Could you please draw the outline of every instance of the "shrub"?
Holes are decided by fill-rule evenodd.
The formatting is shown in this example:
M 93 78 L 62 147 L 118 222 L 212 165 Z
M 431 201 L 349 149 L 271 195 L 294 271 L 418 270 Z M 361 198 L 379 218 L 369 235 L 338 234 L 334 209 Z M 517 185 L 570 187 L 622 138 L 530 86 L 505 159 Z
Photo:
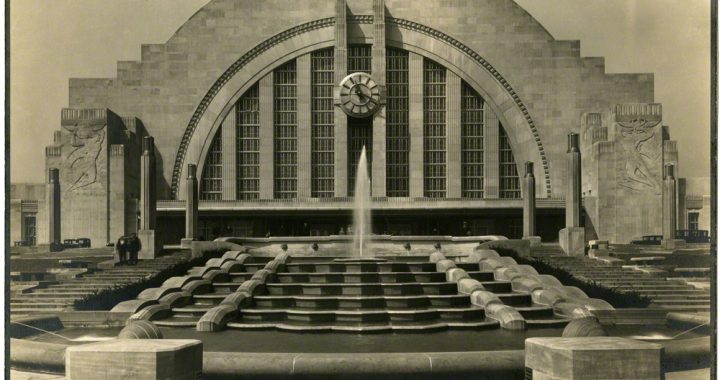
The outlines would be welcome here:
M 134 299 L 144 290 L 148 288 L 157 287 L 161 286 L 164 281 L 174 276 L 181 276 L 187 274 L 188 270 L 196 266 L 203 266 L 207 260 L 213 257 L 218 257 L 223 254 L 225 250 L 214 251 L 206 252 L 201 256 L 172 265 L 160 271 L 148 278 L 132 283 L 119 285 L 90 294 L 74 302 L 74 308 L 81 311 L 96 310 L 109 310 L 119 303 L 125 301 Z
M 529 257 L 523 257 L 513 250 L 509 249 L 502 249 L 494 248 L 500 255 L 512 257 L 519 264 L 529 265 L 536 269 L 538 273 L 555 276 L 563 285 L 570 286 L 574 286 L 582 290 L 591 298 L 598 298 L 606 301 L 616 308 L 642 308 L 646 307 L 651 303 L 651 299 L 637 292 L 633 292 L 622 291 L 615 288 L 608 287 L 594 281 L 585 281 L 576 277 L 571 273 L 561 268 L 555 267 L 546 263 L 541 260 Z

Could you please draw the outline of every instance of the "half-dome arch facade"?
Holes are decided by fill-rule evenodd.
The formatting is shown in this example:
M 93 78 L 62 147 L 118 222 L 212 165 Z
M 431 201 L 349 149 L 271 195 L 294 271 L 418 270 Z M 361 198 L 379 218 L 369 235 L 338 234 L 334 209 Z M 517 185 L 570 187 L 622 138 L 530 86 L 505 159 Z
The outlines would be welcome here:
M 112 154 L 112 145 L 127 145 L 122 157 L 135 153 L 140 136 L 154 136 L 159 217 L 167 221 L 169 241 L 183 237 L 180 216 L 186 198 L 185 173 L 190 163 L 199 166 L 201 237 L 229 234 L 259 236 L 283 234 L 334 234 L 333 225 L 343 225 L 350 209 L 356 157 L 365 145 L 370 157 L 372 192 L 379 220 L 377 233 L 454 234 L 495 232 L 513 236 L 519 235 L 524 162 L 534 162 L 539 212 L 550 220 L 541 235 L 553 236 L 561 225 L 567 172 L 565 160 L 567 134 L 580 131 L 584 114 L 604 112 L 608 121 L 616 104 L 653 102 L 653 74 L 606 74 L 603 58 L 581 57 L 579 41 L 557 41 L 534 19 L 512 0 L 445 1 L 369 0 L 297 0 L 291 4 L 283 0 L 213 0 L 197 12 L 164 44 L 143 45 L 141 61 L 120 61 L 115 79 L 70 79 L 70 110 L 107 110 L 127 123 L 101 121 L 124 131 L 130 142 L 110 137 L 106 150 Z M 340 101 L 341 80 L 355 72 L 366 72 L 382 93 L 376 110 L 368 117 L 352 116 Z M 140 197 L 136 175 L 120 194 L 104 196 L 125 202 L 106 219 L 121 218 L 112 226 L 98 227 L 97 240 L 108 241 L 137 227 L 134 206 Z M 59 166 L 57 149 L 48 147 L 48 167 Z M 439 215 L 432 223 L 416 221 L 426 215 Z M 138 163 L 124 157 L 126 172 Z M 594 219 L 603 214 L 601 209 L 586 212 Z M 587 191 L 594 185 L 589 179 L 582 184 Z

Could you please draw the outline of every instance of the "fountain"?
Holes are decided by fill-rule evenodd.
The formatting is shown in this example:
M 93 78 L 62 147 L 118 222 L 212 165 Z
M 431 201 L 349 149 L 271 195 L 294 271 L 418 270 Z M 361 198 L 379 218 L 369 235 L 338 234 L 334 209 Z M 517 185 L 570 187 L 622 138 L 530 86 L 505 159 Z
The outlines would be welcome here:
M 353 223 L 353 248 L 358 256 L 362 257 L 369 252 L 369 242 L 372 231 L 371 228 L 371 190 L 365 146 L 363 146 L 357 168 L 354 192 Z

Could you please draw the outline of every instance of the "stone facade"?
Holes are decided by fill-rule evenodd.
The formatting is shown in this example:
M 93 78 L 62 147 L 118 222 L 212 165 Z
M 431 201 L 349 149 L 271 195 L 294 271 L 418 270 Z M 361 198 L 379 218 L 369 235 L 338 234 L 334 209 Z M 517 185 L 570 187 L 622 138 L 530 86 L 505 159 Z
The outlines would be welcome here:
M 157 196 L 159 200 L 186 200 L 186 167 L 194 163 L 202 176 L 216 135 L 223 137 L 221 204 L 213 210 L 229 215 L 245 206 L 237 198 L 235 163 L 242 159 L 236 152 L 237 131 L 227 127 L 236 123 L 238 101 L 253 86 L 259 87 L 259 199 L 269 201 L 253 211 L 274 211 L 273 130 L 273 70 L 294 58 L 298 66 L 297 118 L 298 210 L 313 211 L 318 200 L 310 197 L 309 183 L 311 103 L 308 99 L 312 51 L 333 47 L 336 85 L 346 74 L 349 44 L 372 44 L 372 75 L 381 86 L 385 85 L 384 47 L 402 49 L 409 53 L 409 197 L 392 199 L 385 197 L 386 110 L 383 106 L 372 122 L 373 192 L 376 202 L 391 201 L 400 208 L 415 209 L 419 198 L 423 198 L 423 60 L 428 58 L 447 69 L 446 168 L 446 199 L 461 199 L 461 87 L 466 84 L 484 100 L 484 198 L 500 201 L 499 144 L 501 125 L 512 149 L 515 163 L 535 162 L 535 191 L 539 199 L 563 199 L 566 194 L 565 136 L 572 132 L 583 132 L 583 182 L 589 218 L 602 239 L 624 241 L 637 234 L 648 234 L 660 227 L 652 207 L 658 199 L 656 169 L 663 166 L 663 157 L 677 161 L 677 151 L 663 145 L 659 118 L 652 128 L 652 163 L 631 147 L 636 136 L 625 132 L 635 112 L 617 105 L 654 102 L 653 74 L 606 74 L 603 58 L 580 57 L 580 42 L 555 40 L 538 22 L 512 0 L 443 1 L 377 0 L 299 0 L 290 8 L 285 0 L 213 0 L 197 12 L 166 43 L 142 45 L 141 61 L 120 61 L 115 79 L 70 79 L 70 109 L 63 110 L 62 127 L 46 154 L 47 167 L 60 167 L 63 187 L 63 236 L 92 238 L 95 245 L 109 241 L 134 227 L 138 182 L 136 166 L 138 135 L 153 135 L 156 144 Z M 339 199 L 348 196 L 348 123 L 344 113 L 336 105 L 334 125 L 334 196 Z M 599 113 L 604 121 L 589 134 L 577 123 L 589 113 Z M 632 167 L 647 167 L 646 183 L 633 177 Z M 176 214 L 165 214 L 169 229 L 179 231 Z M 463 212 L 479 215 L 483 206 Z M 591 183 L 600 171 L 604 180 Z M 515 218 L 520 218 L 521 203 L 517 204 Z M 82 140 L 82 149 L 70 148 Z
M 54 145 L 46 147 L 46 168 L 59 168 L 60 175 L 62 239 L 73 238 L 90 238 L 93 246 L 104 246 L 130 231 L 136 231 L 136 204 L 138 197 L 138 183 L 139 155 L 137 140 L 137 120 L 122 118 L 107 109 L 63 109 L 61 120 L 61 130 L 54 133 Z M 39 243 L 48 243 L 41 234 Z

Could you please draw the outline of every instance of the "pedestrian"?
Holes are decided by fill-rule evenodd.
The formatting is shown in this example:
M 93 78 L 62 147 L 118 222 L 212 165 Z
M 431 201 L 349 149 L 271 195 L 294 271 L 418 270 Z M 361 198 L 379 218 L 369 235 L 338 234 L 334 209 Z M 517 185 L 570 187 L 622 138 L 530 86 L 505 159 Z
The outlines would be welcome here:
M 141 245 L 136 233 L 132 233 L 127 244 L 128 244 L 128 249 L 130 257 L 130 265 L 136 265 L 138 262 L 138 253 L 140 249 L 140 245 Z
M 127 260 L 127 236 L 121 236 L 118 240 L 115 247 L 117 252 L 118 252 L 118 264 L 121 265 L 125 265 Z

